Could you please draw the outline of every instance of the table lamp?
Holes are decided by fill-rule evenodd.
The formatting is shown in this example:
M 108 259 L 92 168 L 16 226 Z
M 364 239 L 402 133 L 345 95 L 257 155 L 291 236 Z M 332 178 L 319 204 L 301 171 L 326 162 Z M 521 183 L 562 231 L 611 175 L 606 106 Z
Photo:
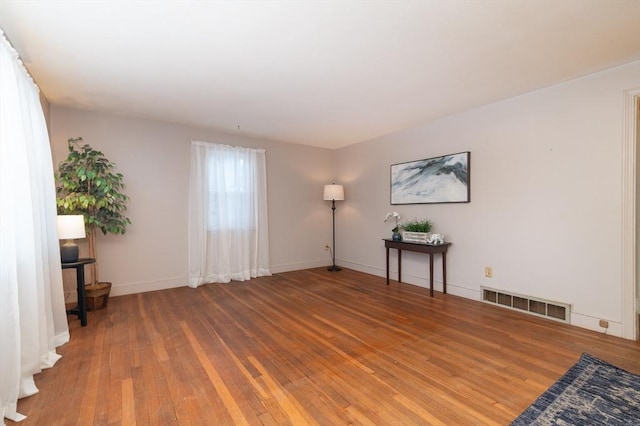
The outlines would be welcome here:
M 78 261 L 79 253 L 78 247 L 74 240 L 77 238 L 86 238 L 84 219 L 84 215 L 59 215 L 57 218 L 57 226 L 58 238 L 65 241 L 61 246 L 60 251 L 62 263 L 72 263 Z

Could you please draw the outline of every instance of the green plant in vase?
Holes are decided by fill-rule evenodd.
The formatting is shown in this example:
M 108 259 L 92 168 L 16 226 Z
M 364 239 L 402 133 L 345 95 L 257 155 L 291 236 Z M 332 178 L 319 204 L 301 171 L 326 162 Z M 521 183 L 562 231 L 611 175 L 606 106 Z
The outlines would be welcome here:
M 415 232 L 426 233 L 430 232 L 432 227 L 432 223 L 429 219 L 419 220 L 415 219 L 404 223 L 400 226 L 404 231 L 411 232 Z
M 399 221 L 401 217 L 399 213 L 397 212 L 391 212 L 386 215 L 384 222 L 386 222 L 392 219 L 396 220 L 395 221 L 395 226 L 392 230 L 392 239 L 396 241 L 400 241 L 402 238 L 400 232 L 400 230 Z
M 114 173 L 115 164 L 109 161 L 101 151 L 93 149 L 89 144 L 80 145 L 82 137 L 68 139 L 69 154 L 66 159 L 59 164 L 56 175 L 57 189 L 57 202 L 58 214 L 71 215 L 83 214 L 87 232 L 89 257 L 97 259 L 96 234 L 99 229 L 104 235 L 111 234 L 124 234 L 127 226 L 132 223 L 124 214 L 129 197 L 123 193 L 125 187 L 122 173 Z M 97 269 L 93 263 L 91 270 L 91 283 L 98 283 Z

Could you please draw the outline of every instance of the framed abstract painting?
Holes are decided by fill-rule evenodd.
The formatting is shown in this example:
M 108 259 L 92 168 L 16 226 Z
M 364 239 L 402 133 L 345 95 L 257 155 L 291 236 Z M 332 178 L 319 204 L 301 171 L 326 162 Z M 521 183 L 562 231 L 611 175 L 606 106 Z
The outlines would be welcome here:
M 410 204 L 441 203 L 470 203 L 470 151 L 391 165 L 391 205 Z

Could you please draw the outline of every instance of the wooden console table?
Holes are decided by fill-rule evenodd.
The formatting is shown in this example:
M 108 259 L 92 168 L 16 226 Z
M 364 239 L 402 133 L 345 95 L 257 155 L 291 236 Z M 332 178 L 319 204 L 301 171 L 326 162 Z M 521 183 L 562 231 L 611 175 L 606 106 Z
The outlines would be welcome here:
M 442 253 L 443 277 L 443 293 L 446 294 L 446 255 L 448 248 L 452 243 L 446 242 L 439 245 L 402 241 L 395 241 L 391 239 L 383 239 L 385 243 L 386 253 L 386 281 L 389 286 L 389 248 L 397 249 L 398 253 L 398 282 L 401 282 L 401 264 L 402 250 L 404 250 L 425 253 L 429 254 L 429 273 L 430 295 L 432 298 L 434 294 L 433 287 L 433 255 L 437 253 Z

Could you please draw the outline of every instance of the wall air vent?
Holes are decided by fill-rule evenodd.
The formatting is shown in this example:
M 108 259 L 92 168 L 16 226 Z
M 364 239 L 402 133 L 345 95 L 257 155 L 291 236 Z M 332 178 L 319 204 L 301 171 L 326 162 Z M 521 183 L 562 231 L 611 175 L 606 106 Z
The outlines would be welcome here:
M 482 293 L 482 301 L 491 304 L 542 317 L 570 324 L 571 312 L 571 305 L 559 302 L 550 301 L 542 299 L 530 297 L 485 287 L 481 287 Z

